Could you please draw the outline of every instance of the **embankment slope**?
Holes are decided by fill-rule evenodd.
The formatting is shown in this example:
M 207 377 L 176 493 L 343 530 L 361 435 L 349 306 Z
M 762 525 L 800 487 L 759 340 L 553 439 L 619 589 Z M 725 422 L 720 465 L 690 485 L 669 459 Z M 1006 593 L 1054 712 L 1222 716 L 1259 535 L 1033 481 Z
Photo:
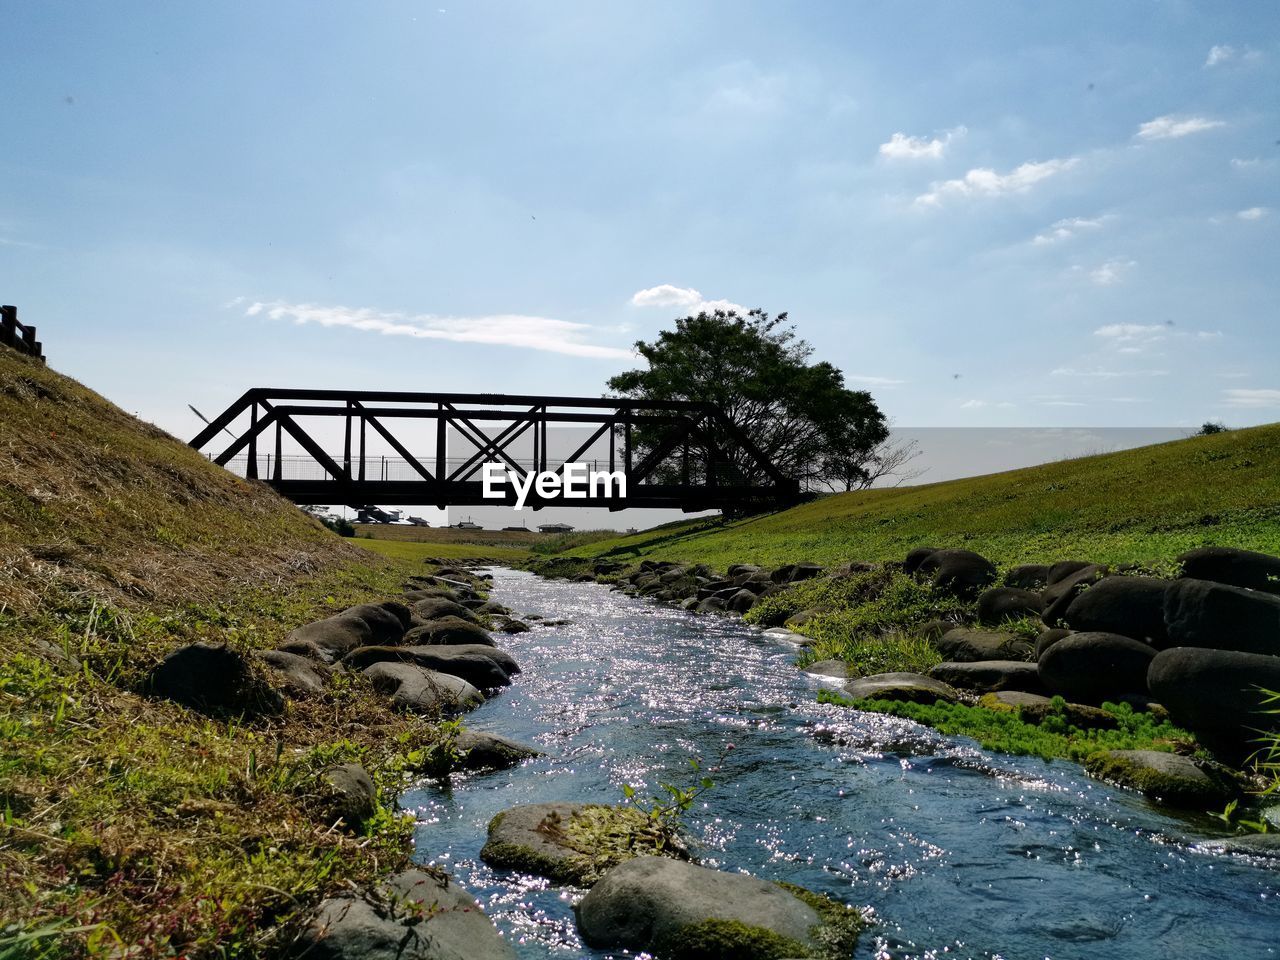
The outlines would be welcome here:
M 708 563 L 720 570 L 737 561 L 772 566 L 805 560 L 827 565 L 856 561 L 901 560 L 910 549 L 923 544 L 972 548 L 1002 565 L 1059 560 L 1068 552 L 1097 562 L 1150 564 L 1168 561 L 1187 549 L 1203 545 L 1233 546 L 1274 554 L 1280 553 L 1280 423 L 942 483 L 834 495 L 782 512 L 731 522 L 695 521 L 667 526 L 569 551 L 570 556 L 632 560 L 646 557 Z

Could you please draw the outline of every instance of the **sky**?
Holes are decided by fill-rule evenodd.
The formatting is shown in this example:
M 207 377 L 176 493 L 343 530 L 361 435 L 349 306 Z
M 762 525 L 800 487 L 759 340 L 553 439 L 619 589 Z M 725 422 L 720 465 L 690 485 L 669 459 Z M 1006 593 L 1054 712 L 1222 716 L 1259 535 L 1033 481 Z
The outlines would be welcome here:
M 52 365 L 186 440 L 200 428 L 187 403 L 213 415 L 250 386 L 603 395 L 608 377 L 635 364 L 630 346 L 702 307 L 739 305 L 788 312 L 800 335 L 876 400 L 895 424 L 908 427 L 1183 427 L 1214 419 L 1236 426 L 1280 420 L 1280 6 L 1262 2 L 889 3 L 299 2 L 191 4 L 0 1 L 6 41 L 0 76 L 0 299 L 38 327 Z

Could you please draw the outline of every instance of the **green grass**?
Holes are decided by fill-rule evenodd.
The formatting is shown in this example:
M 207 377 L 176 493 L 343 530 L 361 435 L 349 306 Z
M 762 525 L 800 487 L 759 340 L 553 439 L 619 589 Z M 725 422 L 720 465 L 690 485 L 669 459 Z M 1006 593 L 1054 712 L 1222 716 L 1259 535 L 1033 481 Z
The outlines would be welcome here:
M 357 538 L 350 541 L 368 551 L 396 560 L 420 563 L 427 558 L 437 558 L 451 560 L 485 559 L 505 563 L 520 563 L 530 556 L 529 551 L 521 547 L 444 542 L 421 542 Z
M 1183 551 L 1201 545 L 1226 545 L 1280 554 L 1280 425 L 1269 425 L 984 476 L 927 485 L 835 495 L 782 512 L 736 521 L 694 520 L 571 549 L 570 556 L 635 560 L 647 558 L 705 562 L 721 570 L 738 561 L 771 566 L 806 560 L 834 566 L 853 560 L 901 560 L 910 549 L 923 544 L 972 548 L 1003 566 L 1076 557 L 1110 563 L 1166 564 Z
M 154 957 L 245 958 L 280 955 L 292 920 L 329 893 L 373 879 L 407 862 L 413 824 L 394 809 L 394 798 L 410 778 L 439 774 L 452 760 L 451 725 L 398 713 L 359 676 L 338 675 L 319 698 L 291 700 L 282 715 L 262 720 L 213 719 L 142 693 L 146 674 L 172 649 L 195 640 L 226 644 L 245 653 L 275 646 L 295 627 L 362 601 L 395 597 L 407 574 L 424 572 L 420 561 L 376 555 L 338 537 L 260 483 L 245 481 L 211 464 L 181 441 L 134 419 L 85 387 L 0 347 L 0 416 L 5 442 L 0 464 L 0 805 L 0 958 Z M 380 791 L 380 810 L 358 835 L 328 829 L 318 818 L 316 774 L 329 763 L 363 763 Z
M 1151 714 L 1136 712 L 1127 704 L 1104 704 L 1103 709 L 1115 717 L 1119 725 L 1114 729 L 1082 729 L 1067 722 L 1060 712 L 1052 714 L 1039 724 L 1025 722 L 1018 711 L 1001 711 L 961 704 L 942 704 L 928 705 L 876 700 L 853 700 L 832 691 L 819 691 L 821 702 L 909 719 L 932 727 L 945 734 L 966 736 L 978 741 L 984 749 L 1018 755 L 1038 756 L 1046 760 L 1060 758 L 1081 761 L 1102 750 L 1170 750 L 1195 745 L 1190 733 L 1166 721 L 1156 721 Z M 1055 705 L 1061 706 L 1060 698 L 1055 698 Z

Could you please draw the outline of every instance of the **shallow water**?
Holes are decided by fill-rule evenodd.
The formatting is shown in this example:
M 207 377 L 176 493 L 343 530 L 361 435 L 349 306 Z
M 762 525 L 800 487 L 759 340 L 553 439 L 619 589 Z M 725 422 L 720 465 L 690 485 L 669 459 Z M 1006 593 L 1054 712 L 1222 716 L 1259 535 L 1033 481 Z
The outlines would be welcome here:
M 429 785 L 405 794 L 401 802 L 418 817 L 417 859 L 443 865 L 470 891 L 525 958 L 607 957 L 580 944 L 571 907 L 582 891 L 558 889 L 541 880 L 493 871 L 478 860 L 489 818 L 511 805 L 551 801 L 619 802 L 624 782 L 655 794 L 660 782 L 691 784 L 690 757 L 715 766 L 715 785 L 685 817 L 704 863 L 796 883 L 873 912 L 878 925 L 862 939 L 856 957 L 1125 958 L 1272 957 L 1280 950 L 1280 870 L 1274 862 L 1210 852 L 1200 845 L 1212 827 L 1162 815 L 1139 798 L 1087 779 L 1077 765 L 997 755 L 908 722 L 816 704 L 817 682 L 794 669 L 795 650 L 733 620 L 695 616 L 589 584 L 556 582 L 498 568 L 491 597 L 517 611 L 572 620 L 572 625 L 499 638 L 525 669 L 512 686 L 469 715 L 467 725 L 533 743 L 548 754 L 513 770 L 456 779 L 450 792 Z

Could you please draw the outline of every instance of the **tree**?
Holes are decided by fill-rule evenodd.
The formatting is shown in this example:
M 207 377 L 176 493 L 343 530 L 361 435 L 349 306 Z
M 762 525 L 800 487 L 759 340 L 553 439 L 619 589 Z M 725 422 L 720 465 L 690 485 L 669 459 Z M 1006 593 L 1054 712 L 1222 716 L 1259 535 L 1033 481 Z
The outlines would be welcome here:
M 809 363 L 813 347 L 796 337 L 785 312 L 773 318 L 758 308 L 743 316 L 734 311 L 701 312 L 675 321 L 675 329 L 661 332 L 653 343 L 637 342 L 634 346 L 649 368 L 626 371 L 610 379 L 608 386 L 622 396 L 643 401 L 699 401 L 715 404 L 781 472 L 811 488 L 839 480 L 841 467 L 865 457 L 889 436 L 885 418 L 868 392 L 846 389 L 842 373 L 828 362 Z M 727 428 L 712 428 L 712 440 L 732 458 L 729 468 L 741 483 L 767 482 L 765 471 L 741 448 L 727 441 Z M 637 426 L 632 441 L 642 455 L 658 443 L 656 432 Z M 680 464 L 666 463 L 658 474 L 669 479 L 679 472 Z
M 921 454 L 917 440 L 894 440 L 890 435 L 870 450 L 849 452 L 835 458 L 827 464 L 828 483 L 845 491 L 868 489 L 880 480 L 895 479 L 891 486 L 898 486 L 923 475 L 928 468 L 911 468 L 907 466 Z
M 1203 436 L 1219 434 L 1219 433 L 1226 432 L 1228 428 L 1221 421 L 1206 421 L 1201 427 L 1197 435 Z

